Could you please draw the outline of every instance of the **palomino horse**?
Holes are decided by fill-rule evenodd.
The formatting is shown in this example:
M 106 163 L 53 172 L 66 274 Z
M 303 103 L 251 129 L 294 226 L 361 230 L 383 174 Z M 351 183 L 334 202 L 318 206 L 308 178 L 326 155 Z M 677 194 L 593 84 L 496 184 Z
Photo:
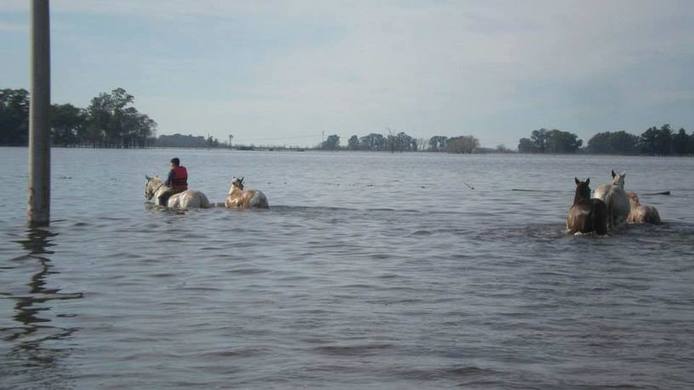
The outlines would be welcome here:
M 657 210 L 654 206 L 646 205 L 642 205 L 640 202 L 637 194 L 633 192 L 628 192 L 627 195 L 630 205 L 630 212 L 627 219 L 627 222 L 633 224 L 641 224 L 645 223 L 654 224 L 662 224 L 661 219 Z
M 600 235 L 605 235 L 607 232 L 607 205 L 600 199 L 590 198 L 591 191 L 589 185 L 591 180 L 589 179 L 582 183 L 578 178 L 575 178 L 576 188 L 574 201 L 572 206 L 569 211 L 566 224 L 568 232 L 573 234 L 595 232 Z
M 243 177 L 239 179 L 237 177 L 232 183 L 224 203 L 226 208 L 269 208 L 267 197 L 259 190 L 244 190 Z
M 597 187 L 593 195 L 593 198 L 601 199 L 607 205 L 608 217 L 608 224 L 611 228 L 615 228 L 626 222 L 628 216 L 630 211 L 630 205 L 624 189 L 626 173 L 623 173 L 618 175 L 613 171 L 611 172 L 613 180 L 611 184 L 603 184 Z
M 210 208 L 210 203 L 207 197 L 200 191 L 187 190 L 170 196 L 167 202 L 167 207 L 172 208 L 184 209 L 195 208 Z M 145 176 L 147 180 L 145 187 L 145 197 L 148 201 L 154 199 L 155 203 L 158 203 L 159 196 L 169 189 L 160 178 L 156 176 L 154 177 Z

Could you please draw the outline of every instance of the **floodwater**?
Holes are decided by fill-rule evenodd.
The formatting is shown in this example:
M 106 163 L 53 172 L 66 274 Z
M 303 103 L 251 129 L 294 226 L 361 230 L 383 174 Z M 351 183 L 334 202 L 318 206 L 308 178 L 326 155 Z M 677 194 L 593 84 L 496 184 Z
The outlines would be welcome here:
M 694 381 L 694 158 L 346 153 L 296 153 L 189 150 L 115 150 L 53 149 L 53 221 L 49 229 L 25 228 L 27 149 L 0 147 L 0 387 L 5 388 L 334 388 L 382 389 L 425 388 L 638 388 L 691 389 Z M 642 202 L 658 206 L 665 225 L 629 227 L 606 238 L 565 235 L 564 219 L 573 197 L 574 177 L 590 177 L 593 185 L 608 181 L 610 169 L 627 170 L 627 188 L 641 193 Z M 166 174 L 168 160 L 176 154 L 189 169 L 191 187 L 204 191 L 213 202 L 222 202 L 232 176 L 244 176 L 249 187 L 263 190 L 270 200 L 270 211 L 237 211 L 218 208 L 180 213 L 162 211 L 144 204 L 144 174 Z M 672 196 L 644 194 L 672 190 Z

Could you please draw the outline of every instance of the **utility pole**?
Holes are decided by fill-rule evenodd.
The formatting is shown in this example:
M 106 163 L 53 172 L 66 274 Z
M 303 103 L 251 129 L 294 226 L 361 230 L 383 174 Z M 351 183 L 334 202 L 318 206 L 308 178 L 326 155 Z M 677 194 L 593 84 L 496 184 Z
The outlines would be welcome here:
M 31 226 L 45 226 L 49 224 L 50 218 L 50 124 L 49 120 L 50 108 L 50 41 L 49 0 L 31 0 L 31 59 L 30 113 L 29 128 L 29 162 L 28 219 Z
M 229 149 L 232 149 L 232 146 L 233 134 L 229 134 L 229 145 L 228 143 Z

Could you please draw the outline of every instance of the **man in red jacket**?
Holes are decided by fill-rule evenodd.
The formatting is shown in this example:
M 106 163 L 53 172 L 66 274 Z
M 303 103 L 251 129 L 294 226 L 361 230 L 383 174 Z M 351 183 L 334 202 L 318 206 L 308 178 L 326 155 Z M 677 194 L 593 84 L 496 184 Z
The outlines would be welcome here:
M 164 184 L 171 188 L 164 192 L 159 198 L 159 205 L 166 206 L 169 198 L 173 195 L 187 190 L 187 180 L 188 176 L 186 168 L 180 165 L 180 159 L 175 157 L 170 162 L 171 169 L 167 179 Z

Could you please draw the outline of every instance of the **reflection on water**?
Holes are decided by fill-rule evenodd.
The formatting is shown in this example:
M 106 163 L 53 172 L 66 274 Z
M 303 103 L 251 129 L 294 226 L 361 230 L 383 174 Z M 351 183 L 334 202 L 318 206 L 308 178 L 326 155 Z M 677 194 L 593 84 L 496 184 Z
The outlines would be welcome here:
M 73 334 L 77 328 L 63 328 L 52 324 L 51 311 L 53 301 L 82 298 L 82 293 L 61 293 L 60 289 L 47 287 L 49 275 L 55 274 L 50 258 L 54 253 L 56 233 L 51 232 L 49 228 L 32 227 L 27 230 L 24 238 L 16 241 L 27 254 L 9 260 L 9 264 L 16 264 L 18 269 L 27 265 L 35 270 L 27 275 L 28 280 L 23 291 L 0 292 L 1 298 L 15 301 L 13 318 L 17 326 L 0 329 L 3 341 L 10 342 L 12 346 L 6 354 L 6 361 L 14 365 L 21 365 L 25 368 L 32 368 L 32 384 L 37 385 L 44 382 L 56 385 L 55 380 L 65 374 L 59 367 L 59 359 L 65 355 L 67 351 L 61 348 L 53 348 L 48 345 L 50 341 L 63 339 Z M 10 367 L 4 367 L 10 371 L 3 374 L 3 384 L 12 380 Z

